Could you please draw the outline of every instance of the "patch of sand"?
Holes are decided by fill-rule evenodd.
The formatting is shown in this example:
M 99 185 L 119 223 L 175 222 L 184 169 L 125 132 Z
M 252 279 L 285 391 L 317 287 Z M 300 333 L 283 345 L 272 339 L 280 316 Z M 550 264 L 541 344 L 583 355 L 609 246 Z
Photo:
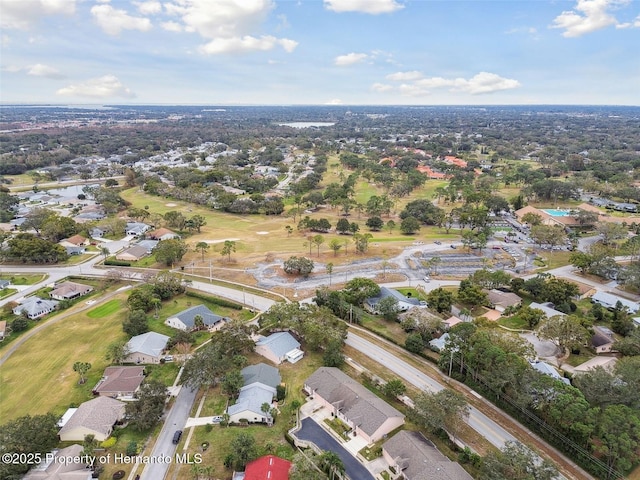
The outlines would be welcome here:
M 205 243 L 212 244 L 222 243 L 226 241 L 237 241 L 240 239 L 236 238 L 226 238 L 228 239 L 210 240 L 203 240 Z
M 267 231 L 257 231 L 259 232 L 254 232 L 258 235 L 265 235 L 271 233 Z
M 166 203 L 165 206 L 168 207 L 175 207 L 178 205 L 174 203 Z

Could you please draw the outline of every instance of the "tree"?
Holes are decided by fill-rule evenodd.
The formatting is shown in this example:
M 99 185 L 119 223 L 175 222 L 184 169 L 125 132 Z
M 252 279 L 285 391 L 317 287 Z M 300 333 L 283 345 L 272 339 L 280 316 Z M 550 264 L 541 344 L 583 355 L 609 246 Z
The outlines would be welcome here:
M 396 378 L 388 381 L 383 387 L 383 391 L 384 395 L 392 398 L 396 398 L 401 396 L 405 394 L 406 390 L 406 386 L 400 379 Z
M 202 262 L 204 262 L 204 257 L 205 253 L 209 250 L 210 246 L 207 242 L 201 241 L 196 244 L 194 248 L 196 252 L 201 252 L 202 258 Z
M 180 261 L 189 249 L 186 243 L 180 239 L 169 239 L 159 242 L 153 250 L 156 260 L 165 264 L 166 265 L 171 267 L 176 262 Z
M 133 336 L 139 335 L 149 331 L 149 328 L 147 316 L 144 310 L 138 309 L 129 312 L 127 319 L 123 323 L 123 329 L 126 334 Z
M 27 462 L 31 454 L 39 454 L 43 456 L 60 443 L 57 434 L 59 428 L 57 424 L 60 418 L 50 413 L 44 415 L 28 415 L 17 418 L 0 426 L 0 453 L 18 453 L 23 454 L 25 458 L 19 458 L 17 463 L 0 462 L 0 478 L 5 479 L 20 478 L 33 466 L 32 462 Z
M 628 233 L 628 229 L 624 225 L 612 222 L 601 222 L 597 224 L 596 229 L 602 237 L 602 242 L 606 245 L 610 244 L 615 240 L 622 239 L 626 237 Z
M 127 341 L 123 340 L 113 342 L 107 346 L 106 359 L 112 363 L 119 364 L 123 364 L 124 360 L 130 353 L 127 345 Z
M 376 308 L 378 312 L 382 315 L 385 320 L 390 321 L 397 321 L 399 310 L 398 301 L 395 297 L 391 296 L 387 296 L 378 301 Z
M 339 474 L 341 479 L 344 472 L 345 472 L 345 468 L 344 464 L 340 458 L 335 452 L 329 451 L 325 451 L 318 456 L 318 467 L 325 472 L 328 473 L 330 479 L 333 480 L 335 479 L 336 474 Z
M 87 373 L 91 368 L 91 363 L 78 361 L 73 364 L 73 371 L 79 374 L 80 376 L 79 384 L 83 384 L 87 381 L 86 380 L 85 376 Z
M 164 219 L 171 228 L 175 228 L 181 230 L 184 228 L 186 220 L 182 213 L 177 211 L 169 211 L 164 214 Z
M 464 395 L 452 390 L 446 388 L 435 393 L 423 391 L 419 393 L 415 400 L 414 408 L 411 413 L 414 420 L 417 424 L 429 429 L 434 433 L 441 429 L 447 431 L 451 435 L 455 436 L 469 415 L 470 409 Z
M 342 350 L 343 346 L 343 342 L 338 340 L 332 340 L 326 347 L 323 356 L 323 365 L 327 367 L 340 367 L 344 364 L 345 358 Z
M 370 230 L 375 231 L 381 231 L 384 226 L 384 221 L 378 216 L 373 216 L 375 217 L 371 217 L 366 221 L 366 225 Z
M 356 251 L 360 253 L 366 253 L 368 249 L 369 240 L 374 237 L 370 233 L 360 234 L 354 233 L 354 239 L 356 246 Z
M 361 277 L 357 277 L 347 282 L 343 291 L 349 302 L 355 305 L 362 305 L 365 299 L 377 296 L 380 294 L 380 287 L 373 281 L 369 279 Z
M 608 467 L 622 471 L 629 471 L 640 459 L 638 449 L 640 445 L 640 419 L 636 410 L 623 405 L 610 405 L 604 409 L 598 423 L 597 434 L 598 442 L 595 448 L 597 453 L 604 455 Z M 607 478 L 611 478 L 608 474 Z
M 237 396 L 240 390 L 244 385 L 244 378 L 240 370 L 235 369 L 225 374 L 221 383 L 221 388 L 222 392 L 233 398 Z
M 537 333 L 540 338 L 550 340 L 558 346 L 566 351 L 577 349 L 586 344 L 590 337 L 589 333 L 586 329 L 576 317 L 570 315 L 568 316 L 554 316 L 542 323 Z
M 544 311 L 528 306 L 522 306 L 518 311 L 517 315 L 521 320 L 526 322 L 530 329 L 535 328 L 546 316 Z
M 167 398 L 167 390 L 165 385 L 161 382 L 157 380 L 150 380 L 144 382 L 135 394 L 136 402 L 127 402 L 125 409 L 126 416 L 138 431 L 147 431 L 156 425 L 162 416 Z
M 395 228 L 396 226 L 396 223 L 392 220 L 388 220 L 385 226 L 385 227 L 389 232 L 390 235 Z
M 473 283 L 468 278 L 460 282 L 458 293 L 458 301 L 466 305 L 480 306 L 488 304 L 488 294 L 478 285 Z
M 332 280 L 332 275 L 334 267 L 334 265 L 332 262 L 328 262 L 325 267 L 327 272 L 329 276 L 329 286 L 331 286 Z
M 236 242 L 234 241 L 229 240 L 225 240 L 222 248 L 220 254 L 223 256 L 227 256 L 227 261 L 230 262 L 231 260 L 231 254 L 236 252 Z
M 433 290 L 427 294 L 427 302 L 430 308 L 435 309 L 439 313 L 450 312 L 453 301 L 453 294 L 451 291 L 445 290 L 441 287 L 440 287 Z
M 552 463 L 539 457 L 533 452 L 523 445 L 517 442 L 507 441 L 500 451 L 491 451 L 484 458 L 482 465 L 480 477 L 481 480 L 553 480 L 559 478 L 558 471 Z
M 420 230 L 420 221 L 415 218 L 410 216 L 405 218 L 401 221 L 400 227 L 400 231 L 405 235 L 410 235 L 414 234 Z
M 197 231 L 199 234 L 201 231 L 201 227 L 206 225 L 208 223 L 207 222 L 204 216 L 197 214 L 195 214 L 189 219 L 190 223 Z
M 314 268 L 314 264 L 313 261 L 305 257 L 292 256 L 284 262 L 283 266 L 283 270 L 288 274 L 296 274 L 301 275 L 307 278 Z
M 316 464 L 318 455 L 310 449 L 305 450 L 307 451 L 296 453 L 293 457 L 292 466 L 289 472 L 289 480 L 328 480 L 326 474 L 320 470 Z
M 324 237 L 319 234 L 312 237 L 311 242 L 312 243 L 317 247 L 317 252 L 318 258 L 320 255 L 319 253 L 320 247 L 325 241 Z
M 536 226 L 541 224 L 542 222 L 542 216 L 533 212 L 526 212 L 522 217 L 522 222 L 531 226 Z
M 419 333 L 415 333 L 408 335 L 405 341 L 405 348 L 409 351 L 413 353 L 419 354 L 423 352 L 425 345 L 424 341 L 422 337 Z
M 336 225 L 336 232 L 343 235 L 349 232 L 350 230 L 350 225 L 349 221 L 345 218 L 340 218 L 342 219 L 339 219 Z
M 255 439 L 249 433 L 241 432 L 229 443 L 232 457 L 232 465 L 235 470 L 244 470 L 246 464 L 258 457 L 258 451 Z

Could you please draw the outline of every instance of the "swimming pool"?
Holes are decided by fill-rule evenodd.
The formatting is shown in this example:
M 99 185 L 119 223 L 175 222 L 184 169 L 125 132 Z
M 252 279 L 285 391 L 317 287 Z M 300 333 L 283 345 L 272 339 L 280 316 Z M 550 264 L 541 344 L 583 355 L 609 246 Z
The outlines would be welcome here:
M 551 216 L 556 217 L 560 217 L 569 216 L 571 212 L 570 210 L 566 209 L 542 209 L 542 211 L 543 211 Z

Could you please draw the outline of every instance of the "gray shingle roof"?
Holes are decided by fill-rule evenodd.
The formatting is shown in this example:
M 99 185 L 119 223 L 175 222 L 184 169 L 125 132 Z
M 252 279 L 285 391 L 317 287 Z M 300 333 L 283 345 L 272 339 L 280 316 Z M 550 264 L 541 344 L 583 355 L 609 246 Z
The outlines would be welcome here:
M 399 302 L 403 302 L 418 306 L 421 302 L 416 298 L 411 298 L 407 297 L 398 291 L 384 287 L 380 287 L 380 294 L 375 297 L 371 297 L 365 300 L 369 305 L 374 306 L 381 300 L 387 297 L 391 297 L 395 298 Z
M 244 379 L 244 385 L 249 385 L 258 382 L 274 388 L 281 384 L 281 377 L 277 368 L 260 362 L 259 364 L 247 366 L 241 372 Z
M 471 476 L 458 464 L 451 461 L 439 451 L 433 443 L 424 437 L 421 433 L 403 430 L 399 432 L 383 444 L 383 448 L 397 463 L 402 470 L 407 480 L 472 480 Z
M 127 344 L 128 349 L 130 353 L 139 353 L 156 357 L 160 355 L 165 348 L 170 337 L 154 332 L 148 332 L 146 333 L 132 337 Z
M 195 326 L 194 318 L 198 315 L 202 317 L 205 325 L 209 327 L 223 321 L 223 317 L 215 314 L 204 305 L 198 305 L 182 311 L 175 315 L 189 330 Z
M 397 417 L 405 418 L 403 414 L 347 375 L 335 367 L 321 367 L 306 380 L 305 385 L 312 389 L 315 393 L 333 405 L 348 419 L 369 435 L 373 435 L 388 418 Z
M 99 432 L 105 435 L 109 435 L 114 424 L 119 420 L 123 418 L 125 410 L 125 404 L 117 400 L 107 397 L 98 397 L 81 404 L 77 410 L 60 430 L 58 434 L 63 434 L 79 427 L 82 427 Z
M 261 407 L 265 403 L 271 404 L 276 394 L 276 389 L 259 383 L 253 383 L 253 384 L 242 387 L 236 403 L 228 407 L 227 412 L 230 416 L 247 410 L 261 416 L 270 417 L 270 414 L 262 412 Z
M 273 352 L 278 358 L 282 358 L 287 353 L 295 349 L 300 347 L 300 343 L 288 332 L 277 332 L 263 338 L 256 342 L 256 346 L 264 346 Z

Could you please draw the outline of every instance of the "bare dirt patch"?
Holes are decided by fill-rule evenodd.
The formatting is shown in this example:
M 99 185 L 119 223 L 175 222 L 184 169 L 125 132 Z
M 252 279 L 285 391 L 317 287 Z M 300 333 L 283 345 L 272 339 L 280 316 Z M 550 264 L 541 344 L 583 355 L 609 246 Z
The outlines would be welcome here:
M 168 207 L 177 207 L 177 204 L 173 203 L 166 203 L 165 206 Z

